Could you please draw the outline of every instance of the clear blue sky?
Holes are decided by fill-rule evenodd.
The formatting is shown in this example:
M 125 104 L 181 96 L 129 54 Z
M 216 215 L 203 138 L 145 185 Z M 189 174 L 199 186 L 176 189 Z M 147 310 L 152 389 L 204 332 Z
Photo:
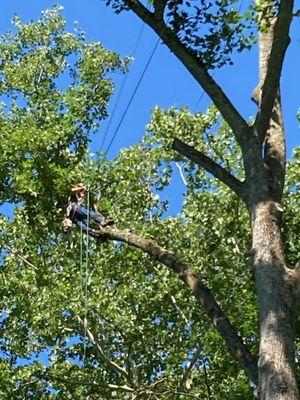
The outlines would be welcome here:
M 111 148 L 108 156 L 112 157 L 116 155 L 120 148 L 136 143 L 143 135 L 145 125 L 149 122 L 151 110 L 157 105 L 164 107 L 175 106 L 189 106 L 192 111 L 203 91 L 180 63 L 164 45 L 160 45 L 156 52 L 142 83 Z M 76 20 L 86 33 L 87 39 L 101 41 L 107 48 L 118 52 L 123 56 L 131 54 L 142 24 L 140 20 L 131 12 L 125 12 L 118 15 L 114 14 L 112 9 L 106 6 L 104 0 L 59 0 L 58 4 L 64 7 L 63 13 L 68 23 L 68 29 L 72 30 Z M 251 99 L 251 94 L 258 81 L 257 51 L 254 47 L 251 53 L 247 52 L 237 55 L 234 65 L 215 72 L 216 79 L 245 118 L 255 115 L 256 108 Z M 284 117 L 286 124 L 288 151 L 290 157 L 292 148 L 300 144 L 300 134 L 296 116 L 296 112 L 300 104 L 299 92 L 300 86 L 298 73 L 300 60 L 299 55 L 300 33 L 299 18 L 294 21 L 292 28 L 292 42 L 288 50 L 282 78 L 282 89 L 284 112 Z M 116 113 L 112 122 L 106 144 L 110 141 L 116 127 L 157 40 L 156 35 L 146 26 L 133 63 Z M 25 21 L 38 18 L 42 10 L 52 7 L 55 3 L 47 0 L 0 0 L 0 32 L 4 33 L 11 25 L 10 20 L 16 12 Z M 101 132 L 95 136 L 91 149 L 95 151 L 99 149 L 101 141 Z M 211 101 L 204 95 L 197 109 L 203 112 Z M 122 76 L 116 75 L 117 91 L 120 87 Z M 174 182 L 181 183 L 177 175 Z M 104 123 L 101 129 L 103 134 L 106 122 Z M 242 7 L 246 6 L 247 1 L 245 0 Z
M 110 152 L 111 156 L 115 155 L 120 148 L 134 143 L 142 136 L 145 126 L 149 120 L 151 111 L 157 104 L 163 107 L 188 105 L 192 110 L 203 91 L 164 45 L 160 45 L 153 59 L 136 96 L 118 134 Z M 132 12 L 127 12 L 117 15 L 101 0 L 61 0 L 56 2 L 64 7 L 63 14 L 68 22 L 68 28 L 72 30 L 74 21 L 78 21 L 81 27 L 86 33 L 88 40 L 93 39 L 101 41 L 107 48 L 117 51 L 122 55 L 130 55 L 141 27 L 141 22 Z M 235 104 L 246 118 L 255 114 L 255 106 L 250 99 L 252 90 L 256 85 L 258 79 L 256 49 L 251 54 L 247 52 L 237 56 L 235 65 L 216 72 L 215 77 Z M 295 115 L 300 104 L 299 91 L 300 87 L 298 73 L 300 60 L 299 55 L 300 35 L 299 18 L 293 23 L 293 39 L 289 48 L 282 79 L 282 86 L 284 110 L 284 116 L 287 128 L 287 138 L 289 153 L 292 147 L 300 144 L 300 138 L 298 126 Z M 135 61 L 132 65 L 130 71 L 119 107 L 111 126 L 110 135 L 112 135 L 157 39 L 150 29 L 145 27 Z M 42 10 L 53 7 L 54 2 L 46 0 L 0 0 L 0 30 L 3 34 L 10 26 L 10 21 L 15 13 L 19 14 L 23 20 L 38 19 Z M 197 109 L 204 110 L 210 102 L 205 95 Z M 95 144 L 100 143 L 101 139 L 99 135 Z M 120 86 L 120 76 L 115 77 Z

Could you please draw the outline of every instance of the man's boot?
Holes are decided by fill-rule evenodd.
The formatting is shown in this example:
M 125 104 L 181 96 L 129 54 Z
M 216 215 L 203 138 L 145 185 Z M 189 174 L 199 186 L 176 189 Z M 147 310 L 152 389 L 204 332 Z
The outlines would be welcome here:
M 114 225 L 114 220 L 103 220 L 102 222 L 101 220 L 100 226 L 104 228 L 108 226 L 110 226 Z

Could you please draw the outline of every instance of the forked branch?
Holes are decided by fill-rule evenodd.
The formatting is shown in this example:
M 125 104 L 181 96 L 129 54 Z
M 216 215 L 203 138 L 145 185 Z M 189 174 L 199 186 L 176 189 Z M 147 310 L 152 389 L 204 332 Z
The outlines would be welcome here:
M 98 357 L 112 369 L 118 372 L 128 380 L 129 379 L 129 375 L 127 371 L 115 362 L 108 357 L 105 353 L 103 346 L 97 341 L 96 340 L 93 334 L 87 325 L 87 321 L 86 320 L 82 320 L 78 315 L 77 319 L 80 325 L 85 328 L 85 332 L 88 338 L 96 352 Z

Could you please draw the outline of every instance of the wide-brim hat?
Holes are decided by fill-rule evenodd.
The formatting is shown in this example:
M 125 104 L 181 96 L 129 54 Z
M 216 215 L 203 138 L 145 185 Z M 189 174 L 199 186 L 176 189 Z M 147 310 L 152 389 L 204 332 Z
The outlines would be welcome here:
M 72 186 L 71 191 L 74 192 L 81 192 L 86 191 L 86 187 L 82 184 L 79 184 Z

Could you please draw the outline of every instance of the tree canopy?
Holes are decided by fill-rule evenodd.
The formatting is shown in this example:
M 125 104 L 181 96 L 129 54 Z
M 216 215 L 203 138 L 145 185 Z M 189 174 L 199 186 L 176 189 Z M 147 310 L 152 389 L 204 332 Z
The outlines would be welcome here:
M 174 140 L 192 147 L 204 154 L 226 172 L 244 181 L 243 154 L 230 126 L 213 105 L 206 112 L 193 114 L 186 108 L 164 110 L 158 106 L 153 112 L 143 139 L 134 146 L 123 150 L 111 161 L 103 154 L 89 155 L 88 144 L 92 133 L 98 130 L 101 120 L 107 116 L 107 103 L 113 91 L 113 71 L 126 71 L 128 62 L 96 42 L 86 43 L 83 32 L 68 33 L 58 8 L 44 12 L 40 20 L 25 25 L 16 17 L 13 30 L 0 39 L 1 91 L 2 98 L 0 141 L 2 160 L 0 195 L 1 204 L 14 204 L 13 216 L 0 215 L 2 296 L 3 302 L 0 323 L 0 355 L 1 397 L 13 399 L 179 399 L 252 399 L 253 391 L 246 373 L 227 348 L 236 344 L 238 353 L 244 344 L 251 354 L 257 354 L 259 345 L 258 308 L 253 271 L 249 267 L 249 250 L 251 246 L 251 229 L 246 205 L 228 186 L 208 173 L 191 157 L 187 157 L 174 150 Z M 222 20 L 216 31 L 206 33 L 200 42 L 196 31 L 189 49 L 212 68 L 230 61 L 229 49 L 247 47 L 248 40 L 241 36 L 247 26 L 235 10 L 228 14 L 231 2 L 220 2 L 218 13 L 209 2 L 205 11 L 193 7 L 193 18 L 187 18 L 184 11 L 192 6 L 188 3 L 170 2 L 170 25 L 184 44 L 186 35 L 197 29 L 199 21 L 215 25 Z M 79 182 L 88 183 L 96 196 L 96 204 L 103 214 L 115 218 L 117 229 L 106 230 L 106 241 L 82 238 L 79 231 L 74 230 L 71 237 L 64 237 L 60 229 L 70 185 Z M 288 167 L 283 205 L 285 211 L 282 228 L 288 265 L 295 265 L 299 257 L 300 219 L 299 214 L 300 150 L 296 149 Z M 175 169 L 180 171 L 183 183 L 182 206 L 177 216 L 169 215 L 167 194 Z M 192 295 L 189 278 L 198 279 L 205 295 Z M 219 333 L 225 324 L 228 330 L 227 347 Z M 195 274 L 186 278 L 185 265 Z M 299 366 L 296 358 L 296 374 L 299 379 Z M 294 349 L 299 352 L 299 341 Z

